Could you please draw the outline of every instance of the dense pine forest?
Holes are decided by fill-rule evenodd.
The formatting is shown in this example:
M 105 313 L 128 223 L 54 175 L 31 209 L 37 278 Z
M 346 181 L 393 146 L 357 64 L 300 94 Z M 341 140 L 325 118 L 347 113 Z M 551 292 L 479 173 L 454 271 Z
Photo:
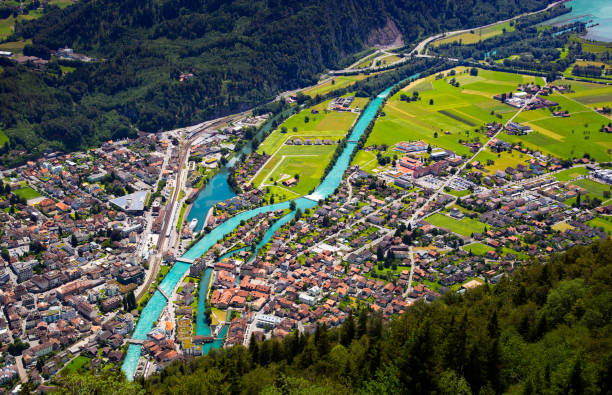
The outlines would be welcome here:
M 98 377 L 74 375 L 63 379 L 63 392 L 70 393 L 85 389 L 90 393 L 102 393 L 106 391 L 189 394 L 208 393 L 328 394 L 343 393 L 385 394 L 489 394 L 502 393 L 525 394 L 612 394 L 612 241 L 606 240 L 551 256 L 547 261 L 532 260 L 496 285 L 486 284 L 468 292 L 463 296 L 451 292 L 431 304 L 420 302 L 389 324 L 384 324 L 379 315 L 365 310 L 357 312 L 339 328 L 330 330 L 319 326 L 312 335 L 292 334 L 282 340 L 268 340 L 262 343 L 251 342 L 249 349 L 239 346 L 224 350 L 213 350 L 207 356 L 171 365 L 145 381 L 130 383 L 119 381 L 120 373 L 107 372 Z
M 380 42 L 385 28 L 394 23 L 406 44 L 439 31 L 464 27 L 473 27 L 544 7 L 551 0 L 434 0 L 425 2 L 413 0 L 379 0 L 297 1 L 261 0 L 257 1 L 137 0 L 85 0 L 64 9 L 53 8 L 40 19 L 18 23 L 12 36 L 7 40 L 32 39 L 32 44 L 24 47 L 24 54 L 49 58 L 52 51 L 67 46 L 98 60 L 88 63 L 52 60 L 44 73 L 14 65 L 7 59 L 0 60 L 1 128 L 10 136 L 12 149 L 22 149 L 35 156 L 44 148 L 74 149 L 92 145 L 103 139 L 122 137 L 134 132 L 133 127 L 150 132 L 182 126 L 253 107 L 273 99 L 278 92 L 315 83 L 322 70 L 344 66 L 354 53 Z M 194 78 L 179 82 L 181 73 L 192 73 Z M 75 71 L 63 72 L 61 65 L 75 67 Z

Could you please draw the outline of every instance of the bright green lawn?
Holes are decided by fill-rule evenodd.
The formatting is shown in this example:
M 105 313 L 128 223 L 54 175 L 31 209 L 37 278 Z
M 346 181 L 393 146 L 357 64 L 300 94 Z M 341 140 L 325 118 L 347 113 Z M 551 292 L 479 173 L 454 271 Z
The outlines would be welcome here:
M 0 147 L 4 146 L 5 143 L 10 143 L 8 136 L 2 131 L 0 129 Z
M 330 162 L 337 145 L 325 146 L 312 146 L 285 146 L 280 149 L 273 159 L 268 163 L 254 180 L 253 185 L 257 187 L 271 185 L 277 180 L 277 193 L 279 189 L 293 192 L 299 195 L 306 195 L 319 184 L 320 180 L 327 165 Z M 298 184 L 292 187 L 284 187 L 279 179 L 284 175 L 288 175 L 284 179 L 293 177 L 297 174 L 300 176 Z M 289 197 L 293 197 L 290 192 L 285 192 Z
M 462 249 L 468 252 L 472 251 L 472 254 L 477 255 L 485 255 L 488 251 L 495 250 L 493 247 L 480 243 L 472 243 L 474 244 L 467 245 L 462 247 Z
M 13 191 L 12 192 L 16 195 L 21 198 L 22 197 L 28 200 L 36 198 L 41 197 L 41 196 L 37 191 L 32 188 L 28 186 L 26 187 L 20 188 Z
M 592 227 L 601 228 L 610 235 L 612 235 L 612 218 L 610 217 L 597 217 L 587 222 L 587 226 L 588 225 Z
M 469 236 L 473 233 L 483 233 L 486 225 L 479 221 L 468 218 L 467 217 L 460 220 L 438 213 L 433 215 L 426 218 L 425 220 L 435 226 L 449 230 L 452 232 L 465 236 Z
M 611 121 L 583 104 L 560 95 L 556 94 L 549 96 L 550 100 L 558 102 L 563 110 L 568 110 L 571 114 L 570 118 L 553 117 L 549 110 L 545 109 L 522 112 L 515 121 L 526 124 L 535 131 L 525 136 L 511 136 L 504 133 L 500 137 L 505 140 L 515 143 L 522 142 L 526 147 L 562 158 L 582 157 L 586 153 L 598 161 L 607 161 L 610 157 L 609 150 L 612 150 L 612 136 L 598 131 L 603 124 L 607 124 Z
M 369 76 L 365 74 L 358 74 L 360 75 L 348 76 L 337 76 L 330 80 L 303 91 L 304 94 L 313 97 L 318 94 L 323 95 L 331 91 L 343 88 L 357 81 L 364 79 Z
M 337 112 L 333 111 L 325 112 L 329 101 L 327 101 L 315 107 L 319 112 L 319 114 L 312 114 L 311 109 L 306 109 L 291 117 L 281 124 L 277 129 L 273 131 L 259 147 L 257 151 L 260 153 L 264 152 L 270 155 L 275 153 L 287 140 L 293 137 L 317 137 L 321 138 L 330 137 L 337 137 L 332 140 L 337 140 L 338 137 L 344 137 L 357 117 L 357 113 L 345 112 Z M 282 127 L 287 127 L 287 133 L 281 133 Z M 296 133 L 292 130 L 296 128 Z
M 79 355 L 67 364 L 62 371 L 68 373 L 73 373 L 84 372 L 92 359 L 85 356 Z
M 559 181 L 564 182 L 573 180 L 580 176 L 587 175 L 590 171 L 585 167 L 577 167 L 573 168 L 570 168 L 559 172 L 555 174 L 555 178 Z

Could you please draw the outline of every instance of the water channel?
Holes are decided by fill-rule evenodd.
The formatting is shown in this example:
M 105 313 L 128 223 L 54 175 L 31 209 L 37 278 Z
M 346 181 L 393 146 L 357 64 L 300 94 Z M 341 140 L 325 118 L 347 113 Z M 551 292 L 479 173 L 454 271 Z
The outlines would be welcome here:
M 302 197 L 295 200 L 296 206 L 302 210 L 316 206 L 318 200 L 323 199 L 331 195 L 340 184 L 344 173 L 349 166 L 351 157 L 359 139 L 370 122 L 375 116 L 380 106 L 395 85 L 392 85 L 381 93 L 366 107 L 352 131 L 345 148 L 330 171 L 313 193 L 307 197 Z M 233 231 L 239 224 L 259 214 L 288 208 L 291 204 L 287 201 L 243 212 L 227 220 L 207 234 L 183 255 L 184 258 L 194 259 L 203 255 L 214 245 L 225 236 Z M 224 177 L 226 188 L 221 180 L 212 180 L 208 185 L 212 188 L 207 191 L 208 187 L 203 191 L 202 201 L 192 208 L 189 220 L 193 217 L 202 222 L 210 208 L 217 202 L 224 200 L 234 195 L 227 183 L 227 171 L 218 173 L 216 177 Z M 167 302 L 165 298 L 160 292 L 156 291 L 143 310 L 131 338 L 144 340 L 161 314 Z M 203 319 L 205 299 L 212 270 L 207 268 L 200 283 L 196 331 L 196 335 L 209 335 L 212 331 Z M 189 268 L 189 264 L 176 262 L 159 286 L 167 295 L 171 295 L 178 282 Z M 141 345 L 130 344 L 122 368 L 128 379 L 132 381 L 141 352 Z M 295 210 L 280 219 L 265 233 L 263 238 L 257 246 L 257 250 L 267 243 L 276 231 L 294 217 Z M 205 354 L 209 349 L 221 346 L 223 340 L 218 340 L 213 343 L 207 344 L 203 350 Z M 410 80 L 419 78 L 420 73 L 409 76 Z M 220 187 L 219 195 L 214 189 L 216 185 Z M 221 331 L 222 337 L 227 328 Z

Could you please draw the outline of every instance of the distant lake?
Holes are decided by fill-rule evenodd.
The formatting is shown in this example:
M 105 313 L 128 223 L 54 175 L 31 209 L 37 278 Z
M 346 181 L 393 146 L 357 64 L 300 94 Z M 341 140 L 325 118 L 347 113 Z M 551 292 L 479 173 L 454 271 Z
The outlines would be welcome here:
M 588 23 L 588 25 L 595 24 L 599 24 L 587 29 L 586 39 L 601 41 L 612 42 L 612 0 L 572 0 L 564 4 L 568 7 L 572 8 L 571 12 L 547 21 L 546 24 L 552 25 L 570 23 L 578 21 Z

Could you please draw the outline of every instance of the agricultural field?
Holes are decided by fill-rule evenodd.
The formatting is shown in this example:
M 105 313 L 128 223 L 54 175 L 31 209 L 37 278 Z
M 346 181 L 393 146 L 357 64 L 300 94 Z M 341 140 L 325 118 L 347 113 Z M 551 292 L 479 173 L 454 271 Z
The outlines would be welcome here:
M 387 145 L 386 157 L 398 153 L 392 150 L 392 146 L 401 141 L 423 140 L 434 147 L 440 147 L 466 156 L 470 153 L 468 147 L 459 142 L 469 140 L 478 137 L 482 139 L 487 137 L 472 131 L 487 123 L 495 121 L 502 122 L 510 118 L 517 110 L 492 99 L 492 95 L 514 90 L 519 83 L 537 82 L 542 83 L 541 78 L 483 70 L 479 70 L 478 76 L 472 76 L 465 67 L 456 67 L 454 77 L 445 72 L 446 78 L 436 80 L 434 75 L 415 81 L 389 99 L 383 110 L 384 115 L 379 118 L 365 145 Z M 401 100 L 402 95 L 412 97 L 412 92 L 419 92 L 420 100 L 409 102 Z M 452 77 L 459 81 L 460 87 L 451 86 L 449 82 Z M 491 113 L 500 114 L 501 119 Z
M 463 236 L 469 236 L 473 233 L 483 233 L 486 225 L 479 221 L 471 219 L 466 217 L 460 220 L 445 215 L 440 213 L 436 213 L 426 218 L 425 221 L 437 227 L 446 229 Z
M 577 81 L 565 81 L 565 84 L 570 85 L 573 92 L 565 94 L 564 96 L 585 106 L 593 109 L 606 106 L 612 106 L 612 87 L 601 84 Z
M 602 125 L 606 125 L 610 122 L 610 118 L 605 117 L 579 101 L 577 96 L 573 97 L 557 94 L 552 94 L 547 99 L 557 102 L 561 110 L 570 112 L 570 117 L 566 118 L 560 117 L 554 117 L 549 109 L 544 109 L 522 112 L 514 121 L 531 127 L 534 132 L 521 136 L 515 136 L 504 134 L 499 136 L 504 140 L 514 143 L 522 142 L 525 147 L 561 158 L 580 158 L 587 153 L 592 158 L 598 161 L 608 161 L 612 152 L 612 136 L 600 131 Z M 585 87 L 574 95 L 580 94 L 579 98 L 584 99 L 596 97 L 602 98 L 602 92 L 607 92 L 608 98 L 612 102 L 612 87 L 604 87 L 596 89 Z
M 473 44 L 478 42 L 504 33 L 504 31 L 510 32 L 514 30 L 514 27 L 510 25 L 510 22 L 505 22 L 479 29 L 474 29 L 468 32 L 457 35 L 450 36 L 435 42 L 432 44 L 434 47 L 445 44 L 461 41 L 462 44 Z
M 15 22 L 18 21 L 28 20 L 40 18 L 43 14 L 43 10 L 32 10 L 27 14 L 23 15 L 19 15 L 16 17 L 12 16 L 12 15 L 4 19 L 0 19 L 0 40 L 3 40 L 13 33 L 14 29 Z
M 292 139 L 296 137 L 305 138 L 329 138 L 333 140 L 337 140 L 345 136 L 353 123 L 357 118 L 358 114 L 350 112 L 344 112 L 326 111 L 329 100 L 312 108 L 306 109 L 291 117 L 284 122 L 265 139 L 258 149 L 259 153 L 266 153 L 270 155 L 280 148 L 288 139 Z M 319 114 L 312 114 L 312 109 L 319 111 Z M 287 133 L 282 133 L 284 127 Z

